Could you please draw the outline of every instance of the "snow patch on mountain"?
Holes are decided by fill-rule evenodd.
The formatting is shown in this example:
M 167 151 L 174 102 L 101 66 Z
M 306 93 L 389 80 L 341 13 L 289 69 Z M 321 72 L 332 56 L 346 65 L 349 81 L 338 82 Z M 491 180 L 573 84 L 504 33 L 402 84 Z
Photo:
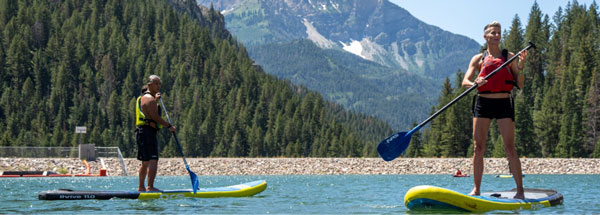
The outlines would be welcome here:
M 342 45 L 343 50 L 344 50 L 351 53 L 366 59 L 366 57 L 362 55 L 363 48 L 361 43 L 360 41 L 352 40 L 351 41 L 349 44 L 347 44 L 341 41 L 340 42 Z
M 352 40 L 348 43 L 340 42 L 342 46 L 343 50 L 351 53 L 361 57 L 367 60 L 377 62 L 383 62 L 382 65 L 387 65 L 385 64 L 387 52 L 384 46 L 373 41 L 368 36 L 359 41 L 350 39 Z
M 319 5 L 322 6 L 319 8 L 323 11 L 327 11 L 327 6 L 328 5 L 324 4 Z
M 231 9 L 226 9 L 219 12 L 224 15 L 225 15 L 229 13 L 230 12 L 234 11 L 236 9 L 234 8 L 229 8 Z
M 340 9 L 339 8 L 339 4 L 336 3 L 330 0 L 330 4 L 339 12 L 341 13 Z

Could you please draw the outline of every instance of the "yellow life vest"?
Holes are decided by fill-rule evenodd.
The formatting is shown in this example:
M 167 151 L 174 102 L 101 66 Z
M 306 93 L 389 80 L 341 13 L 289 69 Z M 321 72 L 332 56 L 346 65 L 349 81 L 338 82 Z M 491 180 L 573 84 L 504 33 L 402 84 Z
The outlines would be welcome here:
M 136 108 L 136 126 L 139 126 L 148 125 L 149 122 L 153 122 L 156 124 L 157 128 L 158 129 L 162 128 L 162 125 L 158 124 L 158 123 L 151 119 L 147 119 L 143 112 L 141 110 L 141 100 L 142 96 L 137 97 L 136 105 L 135 110 Z M 160 111 L 159 114 L 160 116 Z

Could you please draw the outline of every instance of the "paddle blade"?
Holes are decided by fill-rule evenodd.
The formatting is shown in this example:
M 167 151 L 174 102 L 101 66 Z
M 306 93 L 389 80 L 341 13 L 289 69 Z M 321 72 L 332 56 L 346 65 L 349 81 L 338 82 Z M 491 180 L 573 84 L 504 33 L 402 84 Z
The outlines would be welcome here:
M 410 142 L 411 137 L 413 133 L 400 132 L 395 134 L 388 137 L 379 143 L 377 150 L 380 156 L 386 161 L 390 161 L 401 155 L 407 148 Z
M 199 182 L 196 174 L 190 170 L 192 169 L 188 168 L 190 167 L 186 165 L 186 168 L 188 172 L 190 175 L 192 183 L 193 188 L 193 192 L 195 196 L 197 189 L 198 191 L 199 183 Z

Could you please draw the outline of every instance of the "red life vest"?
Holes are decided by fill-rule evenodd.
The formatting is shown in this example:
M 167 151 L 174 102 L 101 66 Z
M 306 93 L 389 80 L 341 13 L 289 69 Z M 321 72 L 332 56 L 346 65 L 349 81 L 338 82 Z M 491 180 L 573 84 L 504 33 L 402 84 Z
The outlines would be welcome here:
M 477 88 L 480 94 L 493 93 L 510 93 L 516 84 L 516 83 L 508 65 L 507 65 L 487 80 L 487 83 Z M 508 53 L 506 50 L 503 50 L 502 57 L 499 58 L 495 58 L 487 53 L 487 50 L 485 50 L 482 57 L 482 61 L 480 67 L 480 72 L 478 77 L 485 77 L 506 62 Z

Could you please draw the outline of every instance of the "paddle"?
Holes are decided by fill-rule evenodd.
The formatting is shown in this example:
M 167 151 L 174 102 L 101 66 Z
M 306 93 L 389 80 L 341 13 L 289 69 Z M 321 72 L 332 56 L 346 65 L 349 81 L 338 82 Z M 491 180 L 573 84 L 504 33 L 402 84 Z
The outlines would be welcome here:
M 199 185 L 199 182 L 197 176 L 194 172 L 192 172 L 185 158 L 182 148 L 179 143 L 178 139 L 175 132 L 172 132 L 174 138 L 177 145 L 177 147 L 180 152 L 184 162 L 185 166 L 187 170 L 190 175 L 192 183 L 194 196 L 195 195 Z M 167 117 L 169 124 L 172 124 L 168 114 L 166 110 L 165 106 L 162 100 L 162 98 L 160 98 L 160 100 L 161 106 L 164 112 Z
M 381 141 L 378 146 L 377 150 L 380 156 L 386 161 L 390 161 L 394 159 L 403 153 L 407 148 L 410 142 L 412 134 L 418 130 L 440 114 L 442 112 L 455 103 L 470 92 L 478 87 L 478 84 L 474 84 L 474 85 L 461 94 L 456 98 L 447 104 L 424 121 L 419 124 L 411 130 L 407 132 L 400 132 L 392 135 Z M 530 41 L 528 46 L 516 54 L 504 63 L 499 67 L 486 76 L 484 79 L 487 80 L 497 72 L 509 64 L 515 59 L 523 52 L 533 47 L 535 50 L 535 44 Z

